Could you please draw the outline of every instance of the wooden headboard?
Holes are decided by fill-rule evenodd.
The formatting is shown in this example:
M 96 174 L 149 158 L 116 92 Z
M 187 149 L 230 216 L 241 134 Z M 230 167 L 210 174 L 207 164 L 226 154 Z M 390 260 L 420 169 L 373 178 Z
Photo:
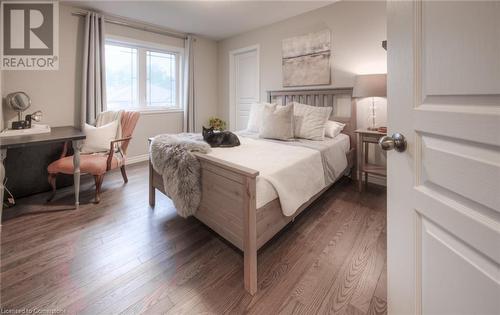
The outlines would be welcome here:
M 276 103 L 280 105 L 285 105 L 294 101 L 313 106 L 328 106 L 333 108 L 332 114 L 330 119 L 347 124 L 342 133 L 349 135 L 352 150 L 356 148 L 356 136 L 354 132 L 357 128 L 357 123 L 356 108 L 354 100 L 352 97 L 352 88 L 330 88 L 328 89 L 300 90 L 282 90 L 268 91 L 268 102 L 272 103 Z

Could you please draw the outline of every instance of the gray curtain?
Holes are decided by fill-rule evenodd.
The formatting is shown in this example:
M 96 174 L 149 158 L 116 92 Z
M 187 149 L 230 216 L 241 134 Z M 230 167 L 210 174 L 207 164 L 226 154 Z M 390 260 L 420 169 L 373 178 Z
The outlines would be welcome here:
M 106 94 L 105 65 L 105 23 L 103 17 L 93 12 L 89 12 L 85 17 L 83 63 L 83 71 L 81 109 L 81 127 L 86 123 L 95 125 L 96 119 L 99 114 L 105 110 Z
M 184 107 L 184 132 L 196 132 L 195 119 L 195 104 L 194 89 L 195 85 L 194 78 L 194 45 L 195 39 L 192 35 L 188 35 L 187 39 L 185 39 L 184 73 L 183 95 Z

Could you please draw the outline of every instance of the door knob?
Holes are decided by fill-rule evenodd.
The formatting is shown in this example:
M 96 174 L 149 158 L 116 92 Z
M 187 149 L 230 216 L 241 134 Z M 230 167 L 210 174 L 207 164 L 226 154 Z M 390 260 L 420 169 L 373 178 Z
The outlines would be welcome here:
M 395 133 L 391 136 L 385 136 L 380 139 L 379 142 L 380 147 L 384 150 L 387 151 L 394 149 L 399 152 L 404 152 L 406 149 L 407 143 L 405 138 L 402 134 L 398 133 Z

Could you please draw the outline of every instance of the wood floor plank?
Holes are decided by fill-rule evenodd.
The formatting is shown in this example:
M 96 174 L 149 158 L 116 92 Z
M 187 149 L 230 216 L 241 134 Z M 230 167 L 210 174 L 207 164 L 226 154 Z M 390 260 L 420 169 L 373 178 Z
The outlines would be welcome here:
M 385 216 L 381 213 L 374 213 L 370 215 L 371 224 L 363 231 L 363 235 L 357 239 L 357 244 L 353 247 L 351 255 L 347 258 L 341 270 L 332 286 L 331 286 L 327 295 L 319 309 L 319 313 L 337 313 L 342 311 L 347 306 L 354 295 L 362 275 L 368 263 L 369 258 L 372 251 L 370 250 L 372 246 L 376 246 L 377 240 L 385 224 Z
M 370 306 L 367 313 L 365 314 L 374 315 L 383 315 L 387 314 L 387 304 L 385 300 L 383 299 L 378 298 L 377 296 L 373 296 Z
M 196 279 L 190 279 L 189 282 L 184 281 L 178 282 L 170 288 L 169 297 L 174 302 L 174 306 L 166 312 L 169 314 L 190 313 L 193 306 L 200 305 L 209 310 L 213 309 L 221 296 L 228 297 L 228 292 L 221 291 L 216 289 L 229 278 L 231 274 L 237 274 L 243 278 L 242 267 L 240 263 L 241 258 L 233 255 L 229 254 L 230 259 L 220 256 L 212 272 L 199 277 Z M 154 308 L 149 310 L 153 313 L 159 308 Z
M 299 303 L 304 305 L 304 310 L 313 313 L 318 310 L 330 287 L 337 275 L 346 258 L 349 254 L 357 237 L 366 223 L 367 217 L 366 212 L 357 211 L 349 213 L 349 209 L 345 211 L 350 215 L 342 224 L 342 226 L 332 237 L 328 244 L 306 273 L 302 277 L 300 281 L 292 290 L 291 294 L 281 307 L 280 313 L 288 314 L 290 308 L 287 304 L 292 304 Z
M 71 260 L 79 261 L 78 256 L 87 256 L 91 257 L 101 252 L 112 252 L 131 243 L 137 243 L 141 241 L 146 244 L 151 244 L 155 239 L 151 240 L 151 236 L 158 235 L 157 240 L 161 240 L 164 232 L 159 229 L 152 229 L 152 226 L 145 220 L 138 220 L 139 222 L 132 228 L 128 225 L 123 228 L 130 229 L 131 232 L 120 237 L 114 238 L 113 240 L 105 241 L 101 238 L 92 243 L 87 242 L 83 243 L 77 240 L 66 241 L 66 238 L 60 242 L 55 244 L 56 246 L 47 248 L 43 246 L 35 253 L 26 257 L 20 258 L 2 267 L 2 273 L 7 282 L 10 275 L 18 281 L 23 280 L 23 277 L 28 277 L 35 273 L 42 271 L 46 268 Z M 168 233 L 169 237 L 174 237 L 175 233 L 180 234 L 185 232 L 186 228 L 185 224 L 177 226 L 169 225 L 172 233 Z M 23 271 L 31 270 L 31 272 L 20 274 L 16 272 L 19 270 Z M 110 229 L 109 233 L 113 234 L 114 230 Z
M 364 313 L 367 313 L 379 279 L 386 262 L 386 237 L 385 233 L 381 233 L 376 245 L 372 249 L 368 259 L 367 265 L 362 275 L 357 287 L 354 295 L 349 303 Z
M 387 314 L 387 297 L 386 299 L 387 293 L 387 275 L 386 277 L 387 271 L 387 264 L 385 263 L 383 267 L 375 289 L 374 294 L 370 302 L 370 305 L 367 314 L 374 315 L 378 315 Z
M 83 292 L 79 292 L 69 301 L 59 301 L 59 305 L 62 303 L 67 310 L 73 313 L 79 313 L 96 314 L 110 305 L 114 302 L 156 277 L 162 273 L 174 274 L 177 264 L 181 264 L 185 263 L 191 259 L 198 259 L 205 256 L 202 249 L 205 245 L 209 253 L 217 249 L 214 245 L 213 240 L 202 240 L 174 254 L 171 252 L 163 252 L 130 271 L 118 277 L 106 282 L 105 284 L 97 288 L 90 288 L 90 290 Z M 91 304 L 84 303 L 90 300 L 94 302 Z
M 182 298 L 191 301 L 193 297 L 199 294 L 204 289 L 209 290 L 216 278 L 225 273 L 226 271 L 239 269 L 238 259 L 227 259 L 228 255 L 232 256 L 229 249 L 221 242 L 215 239 L 217 250 L 211 255 L 205 251 L 203 254 L 204 258 L 190 261 L 186 264 L 177 266 L 174 276 L 170 278 L 158 279 L 157 283 L 151 282 L 132 293 L 130 299 L 126 299 L 129 303 L 133 298 L 138 301 L 128 308 L 123 302 L 123 306 L 127 307 L 125 313 L 135 314 L 137 309 L 147 313 L 153 313 L 165 311 L 163 303 L 161 309 L 155 309 L 157 302 L 165 296 L 172 302 L 171 308 L 181 305 Z M 105 313 L 114 313 L 122 312 L 124 308 L 117 307 L 116 304 L 111 308 L 107 309 Z M 193 284 L 195 284 L 197 289 L 195 293 L 188 297 L 189 293 L 192 292 Z
M 58 265 L 51 269 L 25 280 L 17 285 L 12 286 L 5 289 L 7 303 L 11 294 L 18 298 L 15 303 L 24 303 L 27 301 L 38 299 L 48 300 L 66 292 L 72 292 L 78 290 L 82 290 L 86 286 L 91 285 L 95 286 L 104 280 L 109 279 L 120 270 L 128 271 L 127 266 L 135 266 L 148 260 L 164 252 L 168 252 L 175 253 L 176 250 L 180 250 L 189 246 L 203 239 L 210 240 L 208 231 L 202 229 L 197 231 L 193 230 L 186 230 L 194 232 L 187 239 L 184 234 L 173 239 L 163 238 L 160 241 L 144 246 L 142 242 L 138 244 L 143 248 L 137 248 L 136 244 L 131 244 L 130 248 L 116 252 L 112 252 L 102 259 L 92 261 L 86 264 L 75 261 L 68 265 Z
M 382 270 L 382 272 L 378 280 L 376 290 L 375 288 L 374 296 L 378 297 L 379 299 L 386 300 L 387 294 L 387 259 L 386 262 Z
M 82 204 L 79 210 L 47 212 L 43 194 L 20 200 L 19 205 L 27 208 L 21 212 L 40 211 L 40 214 L 24 215 L 4 222 L 1 230 L 0 271 L 0 304 L 3 309 L 37 308 L 63 310 L 67 314 L 191 314 L 196 313 L 219 314 L 273 314 L 279 312 L 289 314 L 331 313 L 335 311 L 341 314 L 386 314 L 385 217 L 385 190 L 374 186 L 360 195 L 353 183 L 346 181 L 337 184 L 322 196 L 306 211 L 261 249 L 258 256 L 258 293 L 252 297 L 243 288 L 243 258 L 241 252 L 226 243 L 196 219 L 183 219 L 177 216 L 170 200 L 158 192 L 155 210 L 148 207 L 147 179 L 148 165 L 144 163 L 128 167 L 129 183 L 124 185 L 119 172 L 114 172 L 105 178 L 100 205 L 93 204 L 92 177 L 82 177 Z M 59 190 L 57 204 L 72 200 L 72 186 Z
M 83 221 L 78 223 L 77 228 L 83 223 L 90 222 L 97 216 L 99 217 L 112 216 L 118 216 L 122 213 L 112 212 L 100 211 L 111 204 L 116 207 L 129 208 L 136 203 L 130 203 L 136 196 L 141 195 L 148 190 L 146 186 L 130 188 L 121 182 L 117 185 L 112 185 L 118 178 L 116 172 L 112 172 L 112 177 L 107 176 L 103 186 L 103 195 L 105 195 L 110 188 L 121 189 L 125 192 L 120 199 L 112 198 L 103 199 L 99 205 L 94 205 L 91 199 L 86 200 L 82 198 L 81 209 L 86 211 L 73 211 L 51 212 L 41 211 L 41 214 L 29 215 L 18 217 L 14 220 L 9 220 L 9 228 L 2 233 L 2 243 L 17 238 L 22 237 L 26 238 L 29 235 L 37 235 L 41 231 L 45 231 L 48 226 L 52 228 L 57 227 L 64 228 L 65 223 L 83 219 Z M 69 201 L 70 206 L 73 192 L 72 186 L 58 190 L 58 196 L 63 200 L 50 203 L 45 202 L 50 193 L 40 194 L 31 197 L 18 200 L 19 207 L 27 207 L 34 208 L 34 211 L 49 208 L 53 204 Z M 92 191 L 92 185 L 93 179 L 87 175 L 82 178 L 82 184 L 81 191 L 83 195 L 86 192 Z M 142 175 L 140 170 L 132 170 L 129 174 L 130 180 L 140 180 Z M 26 223 L 29 223 L 30 228 L 26 230 Z M 59 220 L 52 220 L 57 217 Z M 72 227 L 72 225 L 66 227 Z
M 113 286 L 111 290 L 93 292 L 91 298 L 97 301 L 89 306 L 78 312 L 82 314 L 113 314 L 118 313 L 124 310 L 131 304 L 143 299 L 151 289 L 157 288 L 162 282 L 167 283 L 174 280 L 178 276 L 179 270 L 188 273 L 194 273 L 197 268 L 201 269 L 216 256 L 220 255 L 223 250 L 216 240 L 212 240 L 196 249 L 189 248 L 185 251 L 185 255 L 176 255 L 170 260 L 166 260 L 156 262 L 148 268 L 138 268 L 139 272 L 133 272 L 136 274 L 131 278 L 129 274 L 121 279 L 117 279 L 118 285 Z M 73 309 L 70 305 L 69 310 Z
M 294 242 L 282 248 L 287 249 L 281 255 L 275 257 L 280 259 L 272 264 L 272 266 L 264 269 L 262 280 L 259 285 L 259 290 L 265 291 L 274 291 L 273 295 L 264 294 L 253 300 L 248 307 L 248 310 L 256 314 L 260 314 L 264 312 L 276 313 L 282 303 L 287 297 L 288 290 L 286 288 L 293 287 L 310 266 L 312 262 L 310 258 L 320 253 L 328 241 L 324 234 L 331 233 L 335 233 L 337 229 L 341 228 L 344 218 L 349 215 L 344 210 L 334 215 L 325 216 L 322 220 L 320 220 L 313 226 L 308 226 L 306 232 Z M 340 199 L 339 199 L 326 206 L 340 209 L 342 208 Z
M 345 308 L 345 312 L 343 312 L 343 314 L 348 315 L 366 315 L 366 313 L 360 310 L 354 306 L 350 304 Z

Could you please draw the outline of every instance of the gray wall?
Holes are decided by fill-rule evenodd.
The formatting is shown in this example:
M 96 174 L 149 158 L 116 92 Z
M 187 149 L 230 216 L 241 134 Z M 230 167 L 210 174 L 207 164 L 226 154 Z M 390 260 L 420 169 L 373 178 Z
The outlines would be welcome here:
M 14 91 L 22 90 L 28 93 L 32 99 L 32 107 L 30 111 L 41 109 L 44 115 L 43 123 L 53 126 L 78 125 L 81 89 L 82 46 L 84 21 L 82 17 L 74 16 L 70 13 L 79 10 L 73 7 L 61 4 L 60 9 L 60 65 L 58 71 L 4 71 L 2 96 Z M 197 89 L 195 97 L 197 103 L 196 122 L 198 130 L 208 117 L 216 112 L 217 100 L 217 70 L 217 42 L 208 39 L 198 38 L 195 44 L 195 80 Z M 143 113 L 136 128 L 133 139 L 129 148 L 129 158 L 140 157 L 147 154 L 147 138 L 162 133 L 176 133 L 182 131 L 183 115 L 180 111 L 167 113 Z M 175 46 L 183 47 L 183 40 L 115 25 L 107 24 L 107 33 Z M 4 107 L 4 120 L 10 121 L 15 118 L 15 113 Z
M 374 2 L 343 1 L 252 31 L 219 42 L 218 60 L 219 58 L 219 99 L 218 114 L 228 120 L 229 112 L 229 51 L 257 44 L 260 44 L 260 82 L 261 100 L 266 100 L 266 90 L 283 89 L 282 83 L 281 58 L 281 44 L 283 39 L 326 29 L 330 29 L 332 34 L 332 82 L 331 87 L 352 87 L 355 74 L 385 73 L 387 69 L 386 62 L 386 52 L 381 46 L 381 41 L 386 39 L 386 11 L 385 2 L 378 1 Z M 358 125 L 362 127 L 367 126 L 368 119 L 367 115 L 369 102 L 362 100 L 358 106 Z M 379 111 L 378 116 L 381 124 L 385 124 L 385 100 L 381 99 L 378 105 Z

